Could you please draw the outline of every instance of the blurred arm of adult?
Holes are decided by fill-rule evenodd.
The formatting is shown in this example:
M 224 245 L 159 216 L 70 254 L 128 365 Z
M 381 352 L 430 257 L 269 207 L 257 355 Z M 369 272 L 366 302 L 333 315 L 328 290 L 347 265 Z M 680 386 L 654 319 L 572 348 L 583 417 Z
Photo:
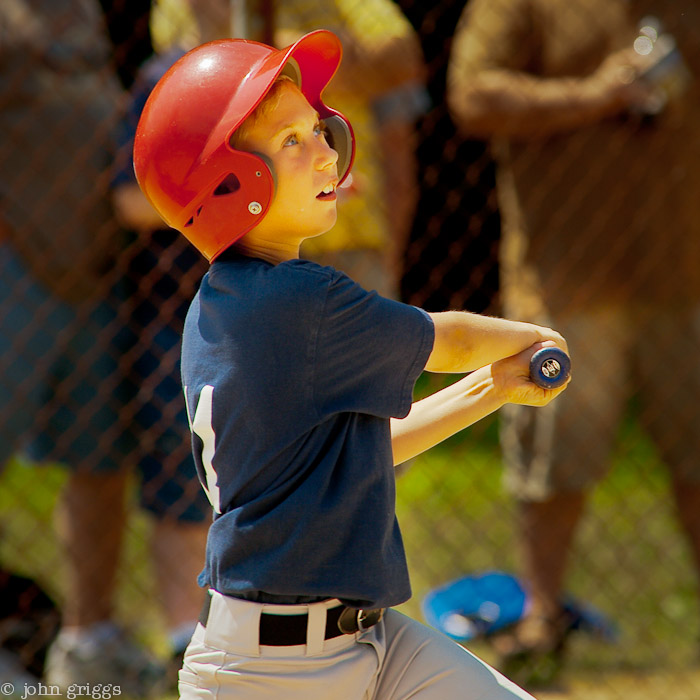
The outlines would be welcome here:
M 630 47 L 611 52 L 592 72 L 585 75 L 553 77 L 536 75 L 528 69 L 528 43 L 532 42 L 534 20 L 528 13 L 526 4 L 517 1 L 505 7 L 503 2 L 490 3 L 486 0 L 473 0 L 462 17 L 456 32 L 448 72 L 448 105 L 458 127 L 468 135 L 481 138 L 501 136 L 513 139 L 533 137 L 574 130 L 626 112 L 643 103 L 649 96 L 649 88 L 637 78 L 650 62 L 650 58 L 638 54 Z M 539 26 L 536 31 L 546 31 Z
M 113 203 L 116 215 L 120 223 L 126 227 L 141 232 L 150 232 L 167 226 L 139 188 L 136 182 L 116 185 L 112 193 Z
M 340 37 L 343 47 L 343 59 L 333 83 L 334 94 L 350 93 L 355 95 L 360 94 L 371 100 L 382 96 L 400 85 L 409 84 L 424 84 L 426 79 L 426 71 L 419 41 L 414 32 L 406 30 L 403 34 L 389 33 L 382 37 L 374 36 L 367 38 L 361 37 L 342 26 L 329 26 Z M 280 46 L 286 46 L 300 37 L 299 30 L 279 28 L 275 34 L 276 43 Z

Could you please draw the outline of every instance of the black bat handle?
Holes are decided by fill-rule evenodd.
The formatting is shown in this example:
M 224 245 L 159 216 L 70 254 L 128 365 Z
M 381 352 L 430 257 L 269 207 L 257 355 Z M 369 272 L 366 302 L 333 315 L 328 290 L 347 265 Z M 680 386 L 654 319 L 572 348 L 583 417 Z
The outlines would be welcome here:
M 545 389 L 554 389 L 559 387 L 565 383 L 570 375 L 571 363 L 569 356 L 562 350 L 556 347 L 549 347 L 538 350 L 534 353 L 530 361 L 530 379 L 537 385 Z

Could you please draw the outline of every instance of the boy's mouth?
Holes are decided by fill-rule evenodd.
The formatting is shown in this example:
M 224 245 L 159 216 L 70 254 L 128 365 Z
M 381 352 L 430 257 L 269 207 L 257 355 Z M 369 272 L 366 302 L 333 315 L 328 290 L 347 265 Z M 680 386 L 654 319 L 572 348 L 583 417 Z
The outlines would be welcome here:
M 323 188 L 322 192 L 317 195 L 317 199 L 330 201 L 336 199 L 336 182 L 331 182 Z

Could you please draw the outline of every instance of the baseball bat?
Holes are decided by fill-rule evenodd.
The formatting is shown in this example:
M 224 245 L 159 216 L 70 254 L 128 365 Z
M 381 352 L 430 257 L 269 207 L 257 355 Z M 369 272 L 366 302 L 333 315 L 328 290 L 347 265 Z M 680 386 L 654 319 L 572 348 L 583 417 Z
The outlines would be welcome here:
M 559 387 L 565 383 L 570 375 L 571 363 L 569 356 L 562 350 L 556 347 L 546 347 L 535 352 L 532 356 L 530 362 L 530 377 L 533 383 L 545 389 L 554 389 Z

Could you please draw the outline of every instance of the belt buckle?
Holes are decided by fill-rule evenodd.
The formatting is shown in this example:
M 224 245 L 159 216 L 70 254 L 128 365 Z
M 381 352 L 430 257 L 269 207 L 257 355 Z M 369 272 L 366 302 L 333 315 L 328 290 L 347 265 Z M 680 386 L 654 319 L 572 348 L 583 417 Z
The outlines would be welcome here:
M 368 610 L 346 607 L 338 619 L 338 627 L 343 634 L 353 634 L 359 631 L 363 632 L 377 624 L 382 618 L 384 613 L 384 609 L 370 609 Z

